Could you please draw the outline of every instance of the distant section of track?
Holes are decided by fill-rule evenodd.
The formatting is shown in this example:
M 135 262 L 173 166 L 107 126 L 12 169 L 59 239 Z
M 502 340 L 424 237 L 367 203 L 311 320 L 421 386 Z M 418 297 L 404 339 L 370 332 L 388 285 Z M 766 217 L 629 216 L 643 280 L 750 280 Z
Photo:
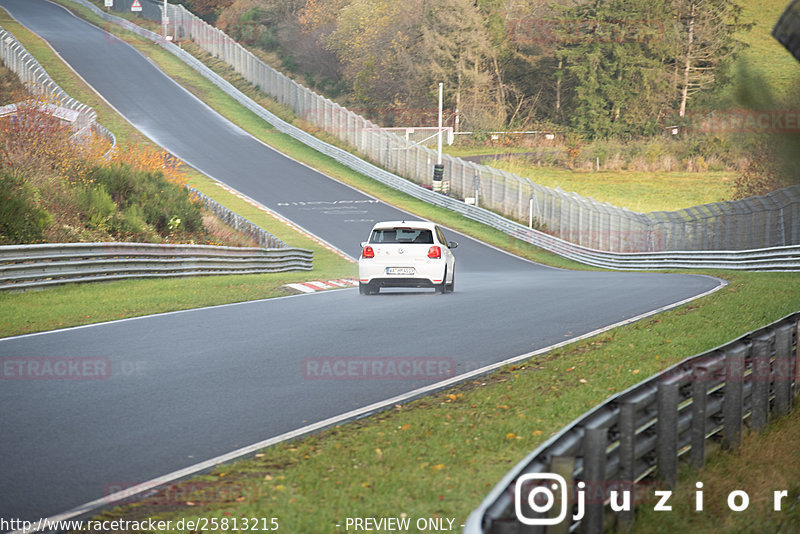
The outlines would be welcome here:
M 709 291 L 720 284 L 716 279 L 690 275 L 571 272 L 536 265 L 450 231 L 448 238 L 459 241 L 456 294 L 446 296 L 405 291 L 364 298 L 353 289 L 188 311 L 0 340 L 1 362 L 35 362 L 44 357 L 107 363 L 110 372 L 100 377 L 68 380 L 46 379 L 0 380 L 0 475 L 0 517 L 32 519 L 59 513 L 108 493 L 288 431 L 430 384 L 432 374 L 407 380 L 378 375 L 361 376 L 319 375 L 320 366 L 379 362 L 383 369 L 400 361 L 420 369 L 432 362 L 449 364 L 457 374 L 557 343 Z M 15 18 L 48 41 L 74 69 L 137 128 L 183 160 L 253 198 L 355 257 L 374 221 L 401 219 L 408 215 L 325 176 L 263 145 L 185 91 L 130 46 L 45 0 L 0 0 Z

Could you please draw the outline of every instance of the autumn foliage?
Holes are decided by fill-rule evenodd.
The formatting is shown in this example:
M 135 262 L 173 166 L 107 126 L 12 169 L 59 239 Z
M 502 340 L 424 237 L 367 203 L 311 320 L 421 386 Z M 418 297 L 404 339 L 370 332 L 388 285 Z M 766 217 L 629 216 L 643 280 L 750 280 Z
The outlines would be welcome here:
M 40 101 L 30 100 L 18 106 L 16 112 L 0 118 L 0 244 L 14 244 L 46 242 L 129 241 L 252 245 L 251 241 L 219 231 L 218 225 L 212 224 L 213 234 L 206 230 L 204 219 L 209 222 L 209 216 L 185 189 L 186 177 L 181 171 L 181 162 L 162 150 L 138 144 L 113 151 L 107 140 L 88 131 L 75 132 L 68 124 L 53 115 L 53 108 Z

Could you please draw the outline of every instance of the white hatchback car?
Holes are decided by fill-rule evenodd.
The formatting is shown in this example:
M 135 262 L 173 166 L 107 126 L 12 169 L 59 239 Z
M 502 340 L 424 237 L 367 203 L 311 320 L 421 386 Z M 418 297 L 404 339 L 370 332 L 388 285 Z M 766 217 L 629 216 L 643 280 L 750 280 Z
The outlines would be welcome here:
M 453 291 L 455 282 L 455 258 L 451 250 L 459 245 L 455 242 L 448 242 L 441 229 L 434 223 L 418 221 L 392 221 L 378 223 L 373 227 L 368 241 L 361 244 L 362 250 L 359 260 L 359 287 L 361 295 L 378 293 L 381 287 L 432 288 L 441 293 Z

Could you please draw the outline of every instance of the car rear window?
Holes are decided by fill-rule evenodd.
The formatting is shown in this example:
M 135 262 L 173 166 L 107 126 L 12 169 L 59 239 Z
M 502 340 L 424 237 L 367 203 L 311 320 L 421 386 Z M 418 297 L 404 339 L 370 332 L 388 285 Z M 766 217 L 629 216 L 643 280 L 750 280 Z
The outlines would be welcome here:
M 406 243 L 433 244 L 433 236 L 431 230 L 426 229 L 408 228 L 393 228 L 391 229 L 378 229 L 374 230 L 370 238 L 370 243 Z

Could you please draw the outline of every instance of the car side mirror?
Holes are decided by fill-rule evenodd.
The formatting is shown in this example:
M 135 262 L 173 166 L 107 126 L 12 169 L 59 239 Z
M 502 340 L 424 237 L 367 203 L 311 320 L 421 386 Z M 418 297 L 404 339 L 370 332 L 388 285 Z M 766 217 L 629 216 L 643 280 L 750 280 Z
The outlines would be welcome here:
M 454 241 L 452 241 L 448 243 L 448 248 L 453 249 L 458 247 L 458 243 Z

